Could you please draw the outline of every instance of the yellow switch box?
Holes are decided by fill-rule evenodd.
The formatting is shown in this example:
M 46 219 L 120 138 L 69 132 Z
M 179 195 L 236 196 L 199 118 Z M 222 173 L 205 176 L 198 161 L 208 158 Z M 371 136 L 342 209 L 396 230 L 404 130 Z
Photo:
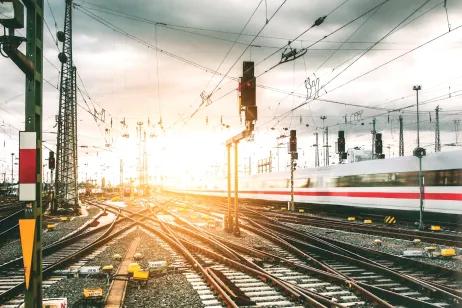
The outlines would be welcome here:
M 47 224 L 47 230 L 49 231 L 53 231 L 56 227 L 56 225 L 54 224 Z
M 456 256 L 456 250 L 453 248 L 443 248 L 445 249 L 441 249 L 441 256 L 446 257 L 451 257 Z
M 441 226 L 437 225 L 432 225 L 431 227 L 431 231 L 441 231 L 442 230 Z
M 149 271 L 144 271 L 138 270 L 140 271 L 135 271 L 133 274 L 133 279 L 137 281 L 144 281 L 148 280 L 149 276 Z
M 364 224 L 372 224 L 372 220 L 370 219 L 365 219 L 364 222 Z
M 128 266 L 127 271 L 132 274 L 137 271 L 141 271 L 141 266 L 137 263 L 130 263 Z
M 357 219 L 355 217 L 351 216 L 346 219 L 349 221 L 354 221 Z

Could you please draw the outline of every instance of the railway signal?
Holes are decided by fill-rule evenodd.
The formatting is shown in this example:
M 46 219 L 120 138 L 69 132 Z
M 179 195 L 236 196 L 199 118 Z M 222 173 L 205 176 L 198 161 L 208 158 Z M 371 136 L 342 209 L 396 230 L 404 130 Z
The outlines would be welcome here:
M 383 152 L 383 147 L 382 134 L 380 133 L 376 133 L 375 136 L 375 152 L 376 158 L 382 159 L 386 157 L 384 155 Z
M 254 75 L 254 62 L 248 61 L 243 61 L 243 73 L 239 83 L 239 113 L 240 115 L 243 111 L 245 115 L 245 129 L 240 133 L 231 138 L 226 141 L 227 153 L 227 189 L 228 209 L 224 219 L 224 227 L 225 231 L 230 233 L 233 232 L 236 236 L 240 236 L 239 220 L 238 215 L 239 217 L 238 193 L 239 189 L 238 172 L 238 145 L 241 140 L 247 138 L 252 134 L 257 117 L 256 94 L 256 78 Z M 231 148 L 234 144 L 234 215 L 231 206 Z
M 245 116 L 246 129 L 253 130 L 253 125 L 257 118 L 256 93 L 256 78 L 254 75 L 254 62 L 248 61 L 243 61 L 243 75 L 240 80 L 239 86 L 240 98 L 239 113 L 244 112 Z
M 419 160 L 419 170 L 418 174 L 419 192 L 419 229 L 422 230 L 424 229 L 423 215 L 424 199 L 424 184 L 422 168 L 422 159 L 426 154 L 426 150 L 420 147 L 420 130 L 419 107 L 419 92 L 421 89 L 420 85 L 413 86 L 413 90 L 416 91 L 416 105 L 417 127 L 417 146 L 413 153 Z
M 338 131 L 337 147 L 337 151 L 339 156 L 339 163 L 342 163 L 347 157 L 346 148 L 346 144 L 344 135 L 344 131 Z
M 296 166 L 296 162 L 294 161 L 298 159 L 297 145 L 297 141 L 296 130 L 291 130 L 290 133 L 289 145 L 290 163 L 291 178 L 290 182 L 291 188 L 291 199 L 289 203 L 289 208 L 290 212 L 295 210 L 294 199 L 294 173 Z

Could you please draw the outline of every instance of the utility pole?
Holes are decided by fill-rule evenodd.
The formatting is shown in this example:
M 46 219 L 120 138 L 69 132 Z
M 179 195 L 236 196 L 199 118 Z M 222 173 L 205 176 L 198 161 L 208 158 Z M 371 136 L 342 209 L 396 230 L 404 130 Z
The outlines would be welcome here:
M 376 133 L 376 120 L 377 119 L 373 118 L 372 123 L 372 132 L 371 130 L 372 138 L 372 148 L 371 159 L 375 159 L 376 158 L 375 147 Z
M 402 115 L 399 115 L 399 156 L 404 156 L 404 137 L 403 130 L 404 132 L 403 125 L 403 119 Z
M 315 137 L 315 144 L 313 145 L 315 148 L 315 167 L 319 167 L 320 163 L 319 158 L 319 147 L 318 136 L 318 132 L 316 132 L 314 133 Z
M 460 121 L 461 120 L 457 119 L 453 121 L 454 125 L 455 137 L 455 144 L 456 146 L 459 145 L 459 141 L 460 125 Z
M 325 138 L 326 142 L 325 149 L 325 166 L 329 166 L 330 162 L 329 161 L 329 135 L 328 128 L 326 125 L 325 130 Z
M 294 173 L 296 166 L 295 160 L 298 159 L 297 146 L 297 141 L 296 130 L 291 130 L 290 133 L 289 147 L 290 161 L 290 177 L 291 199 L 289 203 L 288 210 L 291 211 L 295 211 L 294 198 Z
M 438 105 L 435 109 L 435 152 L 440 152 L 441 150 L 440 132 L 439 119 L 439 111 L 440 109 Z
M 328 127 L 325 126 L 325 120 L 328 118 L 325 116 L 321 116 L 320 118 L 323 122 L 323 138 L 324 156 L 324 166 L 328 166 L 329 164 L 329 153 L 328 134 Z
M 42 171 L 42 118 L 43 74 L 43 0 L 24 0 L 23 2 L 26 7 L 27 24 L 26 29 L 27 37 L 25 38 L 15 36 L 15 29 L 20 29 L 24 27 L 24 6 L 20 1 L 5 0 L 1 2 L 11 3 L 13 7 L 13 18 L 0 19 L 0 23 L 8 30 L 8 35 L 0 36 L 0 43 L 3 53 L 13 61 L 26 75 L 25 112 L 25 131 L 20 133 L 19 137 L 20 149 L 19 172 L 21 176 L 19 181 L 19 201 L 25 201 L 24 219 L 19 219 L 19 228 L 21 240 L 28 251 L 27 254 L 28 258 L 24 258 L 26 254 L 23 248 L 23 258 L 26 265 L 24 273 L 25 279 L 25 293 L 24 304 L 25 308 L 35 308 L 42 307 Z M 18 50 L 19 45 L 26 40 L 26 55 Z M 24 185 L 20 182 L 23 175 L 27 182 L 23 178 Z
M 418 174 L 419 190 L 419 199 L 420 203 L 419 212 L 419 229 L 422 230 L 424 229 L 423 215 L 424 201 L 424 182 L 422 168 L 422 159 L 426 154 L 426 150 L 420 147 L 420 128 L 419 105 L 419 92 L 421 89 L 421 85 L 417 85 L 412 88 L 416 91 L 416 106 L 417 106 L 416 110 L 417 120 L 417 146 L 414 152 L 414 156 L 418 157 L 419 161 L 419 170 Z
M 13 187 L 14 183 L 14 172 L 13 174 L 14 170 L 14 153 L 11 153 L 11 184 Z
M 56 165 L 55 196 L 55 204 L 53 208 L 53 213 L 59 208 L 72 209 L 75 214 L 79 212 L 77 173 L 77 103 L 76 68 L 73 64 L 72 49 L 72 0 L 65 0 L 65 7 L 64 30 L 57 33 L 58 40 L 62 43 L 62 52 L 57 56 L 61 63 L 60 89 L 57 142 Z

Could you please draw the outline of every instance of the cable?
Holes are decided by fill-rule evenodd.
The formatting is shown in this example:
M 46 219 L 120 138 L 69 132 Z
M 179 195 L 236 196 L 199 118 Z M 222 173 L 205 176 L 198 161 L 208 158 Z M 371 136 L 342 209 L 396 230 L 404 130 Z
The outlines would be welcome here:
M 349 64 L 322 86 L 321 89 L 323 89 L 342 74 L 349 68 L 358 61 L 383 40 L 385 39 L 393 33 L 394 33 L 397 28 L 399 27 L 410 18 L 419 10 L 427 4 L 430 0 L 425 0 L 420 6 L 409 14 L 406 18 L 401 21 L 394 27 L 368 48 L 362 53 L 354 61 Z
M 258 37 L 260 34 L 266 27 L 287 1 L 288 0 L 283 0 L 283 1 L 275 11 L 270 17 L 266 23 L 260 29 L 250 42 L 231 66 L 211 92 L 211 95 L 213 95 L 222 82 L 228 75 L 230 72 L 247 50 Z
M 368 10 L 362 13 L 362 14 L 333 31 L 314 42 L 308 46 L 303 49 L 307 50 L 322 41 L 329 37 L 348 26 L 369 13 L 382 6 L 386 3 L 390 1 L 391 0 L 385 0 Z M 313 28 L 314 24 L 313 24 L 298 35 L 287 44 L 277 50 L 271 54 L 269 55 L 259 62 L 256 64 L 258 65 L 262 63 L 280 51 L 289 46 L 289 43 L 298 39 L 312 28 Z M 265 74 L 275 68 L 277 65 L 269 68 L 259 75 L 256 77 L 259 77 Z M 328 16 L 327 14 L 326 17 Z
M 260 0 L 260 1 L 249 17 L 239 33 L 234 40 L 221 61 L 215 71 L 220 71 L 221 67 L 236 44 L 244 31 L 256 13 L 261 4 L 262 4 L 263 0 Z M 210 83 L 216 75 L 217 74 L 213 74 L 209 80 L 205 88 L 207 88 Z M 266 24 L 270 22 L 266 19 Z M 266 3 L 266 0 L 265 0 L 265 5 L 267 9 Z
M 461 28 L 462 24 L 452 29 L 451 32 L 445 32 L 419 45 L 393 58 L 357 76 L 338 86 L 334 88 L 329 91 L 330 93 L 342 87 L 375 71 L 411 53 L 418 49 L 419 49 L 446 35 L 455 31 Z
M 155 49 L 155 46 L 144 40 L 136 36 L 131 34 L 116 26 L 111 23 L 98 15 L 87 10 L 83 7 L 79 5 L 75 5 L 76 9 L 80 10 L 84 14 L 101 24 L 107 27 L 113 31 L 123 35 L 139 43 L 140 44 L 145 46 L 149 48 Z M 215 73 L 215 71 L 217 75 L 224 75 L 212 69 L 204 66 L 186 58 L 182 57 L 163 49 L 159 48 L 158 47 L 158 51 L 178 61 L 192 66 L 202 70 L 208 73 Z M 237 81 L 237 78 L 228 76 L 227 78 Z
M 329 93 L 331 93 L 336 90 L 344 86 L 373 72 L 405 56 L 426 45 L 431 43 L 436 40 L 450 33 L 452 33 L 456 30 L 462 28 L 462 25 L 460 25 L 456 27 L 450 32 L 445 32 L 409 50 L 383 63 L 361 74 L 342 84 L 330 90 Z M 308 101 L 303 103 L 302 103 L 289 111 L 294 111 L 306 105 L 312 101 Z
M 343 46 L 348 43 L 348 42 L 364 25 L 371 19 L 378 10 L 378 8 L 374 11 L 349 35 L 347 39 L 334 50 L 317 68 L 316 71 L 317 72 L 341 49 L 342 49 Z

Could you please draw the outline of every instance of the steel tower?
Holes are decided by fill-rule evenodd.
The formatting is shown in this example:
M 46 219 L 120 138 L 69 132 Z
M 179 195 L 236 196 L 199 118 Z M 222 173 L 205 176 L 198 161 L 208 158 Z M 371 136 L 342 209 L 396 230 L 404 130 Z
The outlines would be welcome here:
M 402 115 L 399 115 L 399 156 L 404 156 L 404 140 L 403 123 L 403 119 Z
M 66 0 L 64 26 L 64 32 L 59 31 L 57 35 L 59 41 L 63 43 L 62 51 L 58 57 L 61 63 L 60 93 L 59 102 L 57 149 L 55 191 L 55 203 L 53 209 L 55 211 L 59 208 L 71 209 L 77 212 L 78 208 L 77 169 L 77 120 L 76 69 L 73 65 L 72 54 L 72 0 Z
M 435 123 L 435 152 L 440 152 L 441 150 L 440 132 L 439 117 L 439 113 L 440 109 L 438 105 L 435 109 L 436 122 Z

